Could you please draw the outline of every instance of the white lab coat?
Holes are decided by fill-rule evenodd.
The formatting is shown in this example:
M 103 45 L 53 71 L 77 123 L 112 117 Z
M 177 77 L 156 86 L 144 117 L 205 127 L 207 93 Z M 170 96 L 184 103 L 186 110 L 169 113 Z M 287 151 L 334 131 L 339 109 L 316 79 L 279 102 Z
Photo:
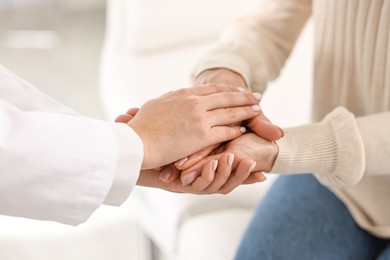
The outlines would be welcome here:
M 67 224 L 76 225 L 85 221 L 103 202 L 113 205 L 120 205 L 128 196 L 138 178 L 143 157 L 143 148 L 142 141 L 131 128 L 124 124 L 109 123 L 81 116 L 38 90 L 13 74 L 0 65 L 0 214 L 56 221 Z

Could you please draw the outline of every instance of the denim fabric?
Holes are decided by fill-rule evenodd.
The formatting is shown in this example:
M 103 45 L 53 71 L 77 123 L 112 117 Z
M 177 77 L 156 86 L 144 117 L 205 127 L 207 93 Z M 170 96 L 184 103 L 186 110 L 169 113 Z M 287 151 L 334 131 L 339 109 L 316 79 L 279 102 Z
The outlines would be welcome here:
M 377 238 L 359 227 L 355 222 L 345 206 L 335 195 L 322 185 L 310 174 L 296 175 L 280 176 L 275 182 L 260 204 L 243 238 L 235 259 L 240 260 L 269 260 L 289 259 L 306 260 L 311 259 L 320 260 L 357 260 L 377 259 L 381 260 L 390 259 L 390 251 L 389 240 Z

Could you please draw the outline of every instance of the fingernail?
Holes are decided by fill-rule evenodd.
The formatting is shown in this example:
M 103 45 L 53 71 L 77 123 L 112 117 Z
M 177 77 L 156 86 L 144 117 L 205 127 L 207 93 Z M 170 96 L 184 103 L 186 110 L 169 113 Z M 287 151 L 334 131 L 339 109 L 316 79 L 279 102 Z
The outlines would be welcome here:
M 253 162 L 248 169 L 248 173 L 251 173 L 254 169 L 256 165 L 256 162 Z
M 284 137 L 284 131 L 280 128 L 279 128 L 281 132 L 281 137 Z
M 159 179 L 164 182 L 167 182 L 171 176 L 173 171 L 171 167 L 167 166 L 168 167 L 164 167 L 164 168 L 160 174 Z
M 260 101 L 262 97 L 262 94 L 257 92 L 253 92 L 255 93 L 252 93 L 255 98 Z
M 261 110 L 260 106 L 258 105 L 253 105 L 252 107 L 253 111 L 258 112 Z
M 261 174 L 262 178 L 262 181 L 264 181 L 268 178 L 263 174 Z
M 240 131 L 241 133 L 245 133 L 246 132 L 246 128 L 244 127 L 240 127 Z
M 242 93 L 246 92 L 247 90 L 246 89 L 241 87 L 237 87 L 237 90 Z
M 182 178 L 182 183 L 185 187 L 186 186 L 192 183 L 196 179 L 198 175 L 197 171 L 192 171 L 190 172 Z
M 228 157 L 228 158 L 227 162 L 229 167 L 231 167 L 233 163 L 234 159 L 234 154 L 230 154 Z
M 175 164 L 173 165 L 178 166 L 182 166 L 188 159 L 188 157 L 185 157 L 185 158 L 178 160 L 180 161 L 175 162 Z
M 217 168 L 218 164 L 218 160 L 214 160 L 212 168 L 213 172 L 215 172 Z

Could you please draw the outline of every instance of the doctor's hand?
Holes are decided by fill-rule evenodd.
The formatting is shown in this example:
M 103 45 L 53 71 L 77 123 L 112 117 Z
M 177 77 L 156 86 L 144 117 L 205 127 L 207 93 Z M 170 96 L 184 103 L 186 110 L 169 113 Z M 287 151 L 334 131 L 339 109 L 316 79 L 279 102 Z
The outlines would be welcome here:
M 228 193 L 240 184 L 250 181 L 255 182 L 265 180 L 265 177 L 260 173 L 257 175 L 252 174 L 250 180 L 242 178 L 247 174 L 248 167 L 253 167 L 253 160 L 243 160 L 237 165 L 235 175 L 231 177 L 231 172 L 234 158 L 233 154 L 228 153 L 221 156 L 219 160 L 209 160 L 203 164 L 202 170 L 195 174 L 188 174 L 186 181 L 191 183 L 185 183 L 180 179 L 181 173 L 177 168 L 172 165 L 167 165 L 161 170 L 142 170 L 136 185 L 158 188 L 173 192 L 183 193 L 204 194 L 211 194 L 220 193 L 224 194 Z M 235 187 L 231 187 L 233 183 Z
M 144 144 L 144 157 L 142 169 L 150 169 L 169 164 L 179 159 L 194 153 L 211 145 L 231 140 L 240 136 L 245 132 L 245 128 L 235 125 L 240 122 L 254 117 L 259 115 L 258 96 L 248 92 L 243 93 L 235 87 L 225 85 L 209 84 L 194 88 L 178 90 L 149 101 L 142 106 L 135 114 L 127 124 L 139 135 Z

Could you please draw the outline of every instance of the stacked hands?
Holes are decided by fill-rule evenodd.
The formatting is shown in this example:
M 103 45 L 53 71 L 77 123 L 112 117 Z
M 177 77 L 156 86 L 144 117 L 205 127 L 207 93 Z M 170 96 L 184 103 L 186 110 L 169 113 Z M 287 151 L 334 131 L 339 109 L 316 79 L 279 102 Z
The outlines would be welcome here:
M 283 135 L 283 131 L 268 120 L 261 111 L 259 104 L 261 97 L 261 93 L 252 93 L 246 89 L 245 81 L 238 73 L 225 69 L 212 69 L 201 73 L 197 78 L 193 87 L 168 93 L 159 98 L 151 100 L 144 104 L 141 109 L 133 108 L 117 118 L 116 122 L 125 123 L 131 127 L 141 138 L 144 144 L 144 158 L 140 175 L 137 185 L 160 188 L 174 192 L 182 192 L 199 194 L 228 193 L 240 185 L 264 181 L 266 178 L 263 173 L 271 170 L 278 153 L 278 148 L 274 141 L 280 139 Z

